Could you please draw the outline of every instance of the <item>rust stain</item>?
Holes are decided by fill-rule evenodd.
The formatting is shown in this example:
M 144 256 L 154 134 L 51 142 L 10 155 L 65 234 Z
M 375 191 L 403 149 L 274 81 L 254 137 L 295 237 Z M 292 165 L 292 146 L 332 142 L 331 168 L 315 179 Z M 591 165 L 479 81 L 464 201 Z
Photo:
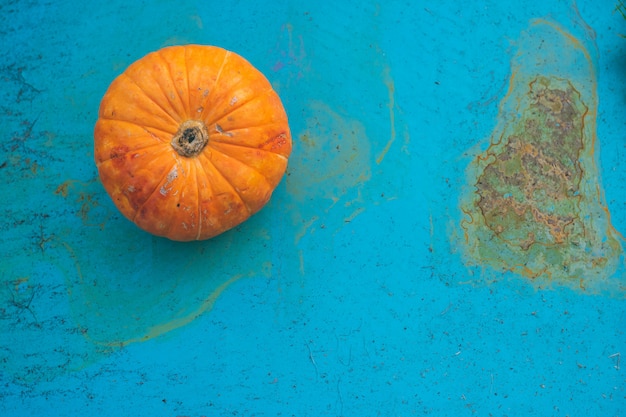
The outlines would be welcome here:
M 543 286 L 554 282 L 587 291 L 619 287 L 619 283 L 611 284 L 605 279 L 615 271 L 622 248 L 619 238 L 624 238 L 613 228 L 599 183 L 599 171 L 595 164 L 595 155 L 597 98 L 595 72 L 590 53 L 580 41 L 557 24 L 543 19 L 531 21 L 530 30 L 522 36 L 519 50 L 514 60 L 508 90 L 499 107 L 500 122 L 492 134 L 488 148 L 476 156 L 468 168 L 470 187 L 462 201 L 460 226 L 468 263 L 491 266 L 502 271 L 514 272 Z

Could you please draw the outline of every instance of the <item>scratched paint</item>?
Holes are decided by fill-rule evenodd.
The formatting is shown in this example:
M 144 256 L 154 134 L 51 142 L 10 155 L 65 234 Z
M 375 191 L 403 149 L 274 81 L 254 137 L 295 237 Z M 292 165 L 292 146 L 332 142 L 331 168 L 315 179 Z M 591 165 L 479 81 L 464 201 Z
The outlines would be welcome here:
M 2 303 L 0 310 L 0 332 L 5 335 L 12 334 L 19 334 L 22 343 L 18 346 L 4 345 L 0 352 L 3 379 L 27 386 L 38 381 L 49 380 L 63 373 L 79 369 L 99 357 L 74 324 L 68 309 L 66 288 L 62 277 L 67 276 L 68 271 L 63 264 L 64 257 L 57 257 L 60 253 L 55 238 L 42 233 L 37 243 L 37 250 L 29 254 L 29 263 L 26 267 L 22 262 L 3 263 L 0 268 L 0 299 Z M 24 255 L 15 250 L 5 254 L 15 259 Z M 46 303 L 56 306 L 53 310 Z
M 622 250 L 620 236 L 611 225 L 609 212 L 603 199 L 595 152 L 597 100 L 592 38 L 577 39 L 556 23 L 546 20 L 534 20 L 518 42 L 518 51 L 513 61 L 508 93 L 500 104 L 499 123 L 492 135 L 487 149 L 477 155 L 468 170 L 469 193 L 464 196 L 461 208 L 464 214 L 461 224 L 465 253 L 468 264 L 487 265 L 502 271 L 511 271 L 534 280 L 541 286 L 557 283 L 590 292 L 617 288 L 624 283 L 611 278 L 618 266 Z
M 66 180 L 56 188 L 53 196 L 84 225 L 79 231 L 48 235 L 43 227 L 39 236 L 33 236 L 34 242 L 29 268 L 19 262 L 2 264 L 0 268 L 0 299 L 4 301 L 0 313 L 2 331 L 19 331 L 24 342 L 20 349 L 21 361 L 9 360 L 15 353 L 9 349 L 0 351 L 0 361 L 5 361 L 4 374 L 15 381 L 29 383 L 86 367 L 128 344 L 146 341 L 185 326 L 211 309 L 221 293 L 239 279 L 251 276 L 267 276 L 271 274 L 270 254 L 271 244 L 257 246 L 254 242 L 268 242 L 272 239 L 261 222 L 251 221 L 244 233 L 230 232 L 219 238 L 195 244 L 179 244 L 151 236 L 128 227 L 106 200 L 100 202 L 93 196 L 100 185 L 95 181 Z M 44 309 L 43 299 L 60 306 L 57 310 Z
M 481 172 L 468 179 L 464 169 L 491 145 L 489 138 L 466 153 L 478 138 L 488 138 L 495 122 L 515 124 L 496 107 L 507 93 L 511 44 L 536 16 L 554 16 L 588 49 L 591 36 L 567 21 L 572 1 L 532 0 L 522 2 L 441 0 L 421 7 L 406 7 L 408 2 L 308 2 L 226 2 L 218 10 L 205 2 L 113 2 L 4 2 L 0 19 L 2 33 L 0 75 L 4 139 L 0 143 L 0 188 L 5 196 L 0 226 L 3 237 L 0 277 L 0 415 L 119 415 L 120 403 L 127 415 L 342 415 L 367 415 L 372 410 L 398 415 L 486 415 L 496 409 L 500 415 L 620 415 L 626 386 L 623 379 L 623 300 L 556 286 L 550 291 L 537 291 L 532 282 L 551 281 L 507 272 L 501 262 L 469 257 L 460 217 L 470 220 L 459 208 L 459 193 L 474 186 Z M 97 181 L 90 140 L 100 98 L 113 76 L 138 57 L 165 44 L 192 42 L 220 45 L 242 53 L 268 76 L 283 98 L 294 132 L 294 165 L 266 209 L 227 236 L 207 244 L 164 245 L 138 232 L 111 206 Z M 622 98 L 623 17 L 601 2 L 583 2 L 581 12 L 599 34 L 598 96 L 601 102 L 595 151 L 614 225 L 624 231 L 622 121 L 626 111 Z M 556 54 L 539 54 L 537 69 L 524 84 L 515 82 L 507 110 L 530 115 L 530 94 L 578 90 L 573 109 L 593 108 L 594 95 L 571 64 L 571 41 Z M 563 72 L 545 71 L 547 55 L 566 56 Z M 489 285 L 450 285 L 482 276 L 508 281 Z M 502 168 L 501 143 L 493 146 L 492 174 Z M 336 152 L 337 137 L 356 146 L 357 152 Z M 300 167 L 324 155 L 319 171 Z M 498 191 L 505 182 L 488 182 L 482 192 Z M 454 242 L 447 239 L 451 224 L 461 233 Z M 529 54 L 516 58 L 530 74 Z M 554 207 L 563 216 L 569 198 Z M 212 295 L 227 285 L 211 308 Z M 539 41 L 525 44 L 538 52 Z M 340 178 L 325 176 L 330 167 Z M 546 29 L 530 31 L 545 38 Z

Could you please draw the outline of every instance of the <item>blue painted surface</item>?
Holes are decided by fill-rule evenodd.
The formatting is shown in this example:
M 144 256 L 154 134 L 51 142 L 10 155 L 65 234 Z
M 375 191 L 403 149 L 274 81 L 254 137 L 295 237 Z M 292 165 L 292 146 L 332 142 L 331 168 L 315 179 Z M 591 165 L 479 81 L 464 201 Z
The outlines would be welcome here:
M 397 2 L 274 2 L 84 2 L 3 2 L 0 6 L 1 153 L 0 190 L 4 195 L 0 271 L 0 415 L 79 415 L 238 416 L 473 415 L 622 415 L 626 409 L 625 364 L 618 361 L 626 349 L 624 300 L 621 293 L 593 295 L 560 286 L 539 290 L 525 277 L 466 267 L 451 237 L 460 223 L 459 194 L 467 185 L 468 151 L 488 138 L 497 122 L 499 104 L 507 90 L 516 40 L 534 18 L 549 18 L 571 29 L 581 19 L 596 32 L 586 40 L 597 47 L 599 180 L 615 230 L 626 231 L 625 182 L 625 88 L 626 24 L 611 1 L 574 4 L 550 0 L 521 2 L 485 1 L 479 5 L 453 0 L 433 4 Z M 92 133 L 100 100 L 112 79 L 137 58 L 164 46 L 185 43 L 214 44 L 240 53 L 266 74 L 284 101 L 294 136 L 294 149 L 287 175 L 267 207 L 243 225 L 211 241 L 181 244 L 149 236 L 121 217 L 102 188 L 93 162 Z M 624 260 L 612 280 L 624 280 Z

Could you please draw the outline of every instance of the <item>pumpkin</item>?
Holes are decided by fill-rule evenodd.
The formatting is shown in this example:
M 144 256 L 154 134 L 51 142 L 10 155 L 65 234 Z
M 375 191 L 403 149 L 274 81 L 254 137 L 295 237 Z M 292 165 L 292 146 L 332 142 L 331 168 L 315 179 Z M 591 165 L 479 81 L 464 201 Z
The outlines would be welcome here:
M 242 223 L 266 204 L 285 172 L 292 145 L 287 116 L 280 99 L 265 76 L 239 55 L 216 46 L 187 45 L 168 47 L 149 54 L 135 62 L 113 81 L 102 99 L 94 132 L 94 157 L 102 184 L 121 213 L 145 231 L 177 241 L 201 240 L 213 237 Z

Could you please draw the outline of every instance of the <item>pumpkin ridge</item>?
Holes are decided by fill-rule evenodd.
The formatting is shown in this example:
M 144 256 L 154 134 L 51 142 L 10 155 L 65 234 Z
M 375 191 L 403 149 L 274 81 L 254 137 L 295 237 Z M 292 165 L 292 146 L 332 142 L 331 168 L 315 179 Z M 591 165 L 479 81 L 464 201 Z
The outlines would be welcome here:
M 239 100 L 229 108 L 227 112 L 221 114 L 214 117 L 208 118 L 209 115 L 207 115 L 207 119 L 209 122 L 209 124 L 219 124 L 219 122 L 236 111 L 240 109 L 250 103 L 261 99 L 274 92 L 270 85 L 267 90 L 262 90 L 253 96 L 249 97 L 246 101 Z
M 212 148 L 212 152 L 216 152 L 225 157 L 238 162 L 243 165 L 247 167 L 253 171 L 257 173 L 265 179 L 269 186 L 270 182 L 269 179 L 266 174 L 246 163 L 238 158 L 235 157 L 216 148 Z M 263 151 L 262 149 L 258 149 L 259 151 Z
M 168 135 L 172 136 L 177 132 L 175 131 L 169 132 L 154 126 L 149 126 L 142 122 L 141 123 L 109 116 L 104 115 L 99 117 L 100 119 L 105 120 L 116 122 L 126 123 L 135 125 L 145 129 L 151 129 L 165 133 Z M 166 143 L 168 142 L 164 142 L 162 143 Z
M 183 55 L 184 57 L 183 61 L 185 66 L 185 70 L 184 73 L 186 74 L 187 88 L 187 116 L 190 116 L 191 112 L 191 94 L 190 77 L 188 61 L 188 56 L 187 51 L 188 53 L 188 47 L 184 46 L 183 45 L 184 53 Z
M 116 171 L 119 171 L 119 164 L 124 161 L 116 161 L 115 158 L 125 157 L 130 153 L 133 160 L 137 151 L 143 151 L 142 160 L 145 155 L 147 152 L 151 158 L 140 162 L 139 164 L 135 163 L 126 172 L 130 178 L 134 178 L 134 173 L 145 166 L 144 164 L 151 163 L 152 160 L 159 158 L 166 157 L 170 151 L 169 149 L 159 146 L 149 146 L 136 149 L 129 149 L 127 150 L 125 145 L 119 145 L 121 146 L 110 147 L 105 150 L 114 154 L 114 157 L 108 157 L 96 163 L 98 169 L 104 166 L 110 164 L 114 165 Z
M 222 73 L 225 66 L 231 54 L 231 51 L 225 51 L 224 57 L 216 76 L 215 80 L 211 89 L 208 94 L 204 99 L 201 104 L 204 109 L 201 116 L 207 126 L 207 127 L 212 124 L 209 117 L 210 113 L 212 110 L 213 106 L 210 105 L 214 99 L 215 92 L 219 90 L 219 85 Z
M 173 201 L 178 209 L 180 208 L 180 204 L 183 199 L 183 195 L 184 187 L 177 186 L 171 187 L 171 181 L 179 177 L 185 177 L 185 173 L 191 172 L 190 164 L 188 158 L 179 158 L 177 154 L 174 157 L 175 160 L 173 168 L 169 170 L 166 176 L 166 181 L 164 184 L 162 179 L 157 191 L 163 195 L 164 191 L 168 199 Z M 178 218 L 179 212 L 175 211 L 170 211 L 161 219 L 166 219 L 167 227 L 161 230 L 163 236 L 168 236 L 176 226 L 175 222 Z M 177 174 L 170 180 L 170 176 L 175 168 Z M 170 185 L 171 189 L 164 189 L 166 185 Z M 174 190 L 174 193 L 169 192 Z
M 143 94 L 148 98 L 170 118 L 175 125 L 181 123 L 161 105 L 149 93 L 149 92 L 142 88 L 131 76 L 125 72 L 121 74 L 132 82 L 141 92 Z M 172 114 L 177 115 L 173 108 L 172 109 Z M 162 89 L 159 90 L 164 93 Z
M 209 144 L 211 149 L 216 149 L 210 145 L 212 143 L 216 143 L 222 145 L 227 145 L 236 147 L 247 148 L 274 154 L 286 160 L 289 158 L 278 152 L 273 151 L 268 149 L 264 149 L 257 146 L 248 145 L 240 143 L 235 143 L 230 141 L 220 140 L 219 138 L 211 137 Z
M 194 227 L 200 227 L 199 217 L 200 207 L 197 203 L 199 196 L 199 189 L 197 186 L 197 166 L 193 159 L 185 158 L 176 158 L 177 164 L 178 174 L 187 180 L 186 183 L 181 186 L 176 187 L 177 196 L 176 205 L 176 210 L 171 213 L 170 222 L 171 224 L 167 234 L 172 233 L 172 229 L 182 227 L 185 231 L 184 236 L 193 236 L 189 233 Z M 185 209 L 189 207 L 189 202 L 197 204 L 191 204 L 196 206 L 197 212 L 193 214 Z M 192 181 L 196 183 L 195 191 L 191 185 Z M 194 234 L 192 239 L 198 240 L 198 234 Z M 191 240 L 186 237 L 185 240 Z M 192 192 L 196 193 L 195 197 Z
M 174 136 L 175 132 L 177 131 L 169 132 L 168 132 L 155 126 L 149 126 L 142 122 L 141 123 L 135 122 L 128 120 L 121 119 L 114 117 L 104 116 L 100 116 L 100 119 L 104 120 L 108 120 L 113 122 L 126 123 L 144 128 L 150 129 L 157 130 L 160 132 L 166 133 L 167 135 Z M 162 143 L 166 143 L 168 142 L 164 142 Z
M 199 202 L 201 197 L 200 182 L 197 177 L 201 174 L 205 175 L 202 165 L 199 162 L 198 158 L 194 158 L 192 163 L 188 164 L 194 166 L 194 172 L 191 178 L 194 178 L 196 184 L 197 200 L 197 215 L 196 220 L 198 229 L 196 235 L 195 240 L 199 240 L 202 233 L 202 206 Z
M 219 154 L 224 160 L 231 161 L 238 163 L 246 168 L 251 171 L 258 174 L 260 178 L 259 184 L 263 184 L 265 188 L 273 190 L 272 183 L 267 176 L 248 164 L 218 150 L 214 150 L 214 154 Z M 246 207 L 250 215 L 254 213 L 259 210 L 254 210 L 242 193 L 235 185 L 233 185 L 226 175 L 224 175 L 217 164 L 211 160 L 211 163 L 215 170 L 217 172 L 226 180 L 231 187 L 237 194 Z M 258 186 L 254 188 L 263 188 Z M 261 183 L 262 180 L 265 183 Z
M 267 128 L 273 126 L 284 126 L 284 123 L 278 122 L 269 122 L 271 123 L 259 124 L 255 124 L 254 126 L 244 127 L 231 128 L 222 132 L 226 133 L 230 133 L 238 131 L 241 131 L 253 128 Z M 231 144 L 236 145 L 235 143 L 231 143 Z M 222 141 L 222 143 L 226 143 L 224 142 Z
M 216 79 L 214 85 L 213 91 L 217 90 L 219 88 L 219 84 L 223 70 L 225 67 L 227 62 L 231 55 L 231 51 L 226 51 L 225 56 L 224 54 L 224 59 L 217 74 Z M 209 94 L 209 97 L 206 98 L 208 99 L 212 94 Z
M 159 144 L 168 144 L 168 142 L 160 137 L 156 134 L 149 130 L 150 129 L 161 132 L 169 136 L 173 135 L 168 132 L 166 132 L 160 129 L 151 127 L 145 127 L 144 125 L 144 130 L 152 137 L 159 141 L 158 145 Z
M 177 115 L 182 119 L 177 122 L 180 123 L 185 120 L 184 119 L 188 117 L 190 113 L 189 102 L 185 103 L 185 101 L 177 88 L 174 88 L 181 104 L 182 104 L 184 111 L 185 115 Z M 167 59 L 162 55 L 163 49 L 156 52 L 163 63 L 163 66 L 166 68 L 170 78 L 171 78 L 173 86 L 176 87 L 175 78 L 173 74 L 170 66 Z M 188 77 L 187 68 L 186 64 L 183 72 L 188 79 Z M 188 80 L 187 78 L 187 92 L 189 89 Z
M 162 146 L 162 143 L 156 143 L 154 144 L 138 148 L 133 148 L 132 151 L 130 149 L 129 152 L 130 152 L 144 151 L 150 148 L 158 146 Z M 96 167 L 98 167 L 103 163 L 110 161 L 112 159 L 110 155 L 109 156 L 101 160 L 96 162 Z
M 246 201 L 243 198 L 239 191 L 233 185 L 228 179 L 217 167 L 212 160 L 203 154 L 200 154 L 199 157 L 205 159 L 206 163 L 212 167 L 216 173 L 220 175 L 226 184 L 228 184 L 231 189 L 237 196 L 246 208 L 249 214 L 252 214 L 252 212 Z M 201 164 L 202 168 L 204 174 L 206 175 L 206 171 L 205 164 Z
M 148 128 L 142 125 L 136 123 L 118 120 L 108 119 L 103 117 L 97 122 L 97 126 L 100 127 L 106 131 L 106 125 L 112 125 L 114 126 L 126 124 L 140 128 L 143 132 L 139 132 L 128 140 L 121 141 L 117 140 L 114 143 L 115 146 L 126 146 L 133 143 L 140 135 L 143 137 L 149 137 L 154 141 L 152 143 L 141 146 L 129 148 L 129 152 L 134 152 L 143 151 L 154 146 L 162 146 L 168 144 L 149 129 L 153 129 L 168 136 L 171 134 L 156 128 Z M 111 154 L 105 152 L 114 146 L 109 144 L 108 148 L 97 148 L 94 157 L 96 157 L 96 166 L 98 166 L 102 163 L 111 159 Z M 98 133 L 102 135 L 106 133 Z
M 160 191 L 159 185 L 164 181 L 171 172 L 173 167 L 177 165 L 177 161 L 169 168 L 171 169 L 166 170 L 164 175 L 162 177 L 156 184 L 157 184 L 154 189 L 141 205 L 136 211 L 133 217 L 132 221 L 136 223 L 136 218 L 147 203 L 155 194 L 156 193 Z
M 239 159 L 227 153 L 220 151 L 219 147 L 226 147 L 245 148 L 254 150 L 262 153 L 271 154 L 284 160 L 288 160 L 288 158 L 282 154 L 275 152 L 271 150 L 259 148 L 258 147 L 250 146 L 215 140 L 213 140 L 213 145 L 211 149 L 230 156 L 233 158 Z

